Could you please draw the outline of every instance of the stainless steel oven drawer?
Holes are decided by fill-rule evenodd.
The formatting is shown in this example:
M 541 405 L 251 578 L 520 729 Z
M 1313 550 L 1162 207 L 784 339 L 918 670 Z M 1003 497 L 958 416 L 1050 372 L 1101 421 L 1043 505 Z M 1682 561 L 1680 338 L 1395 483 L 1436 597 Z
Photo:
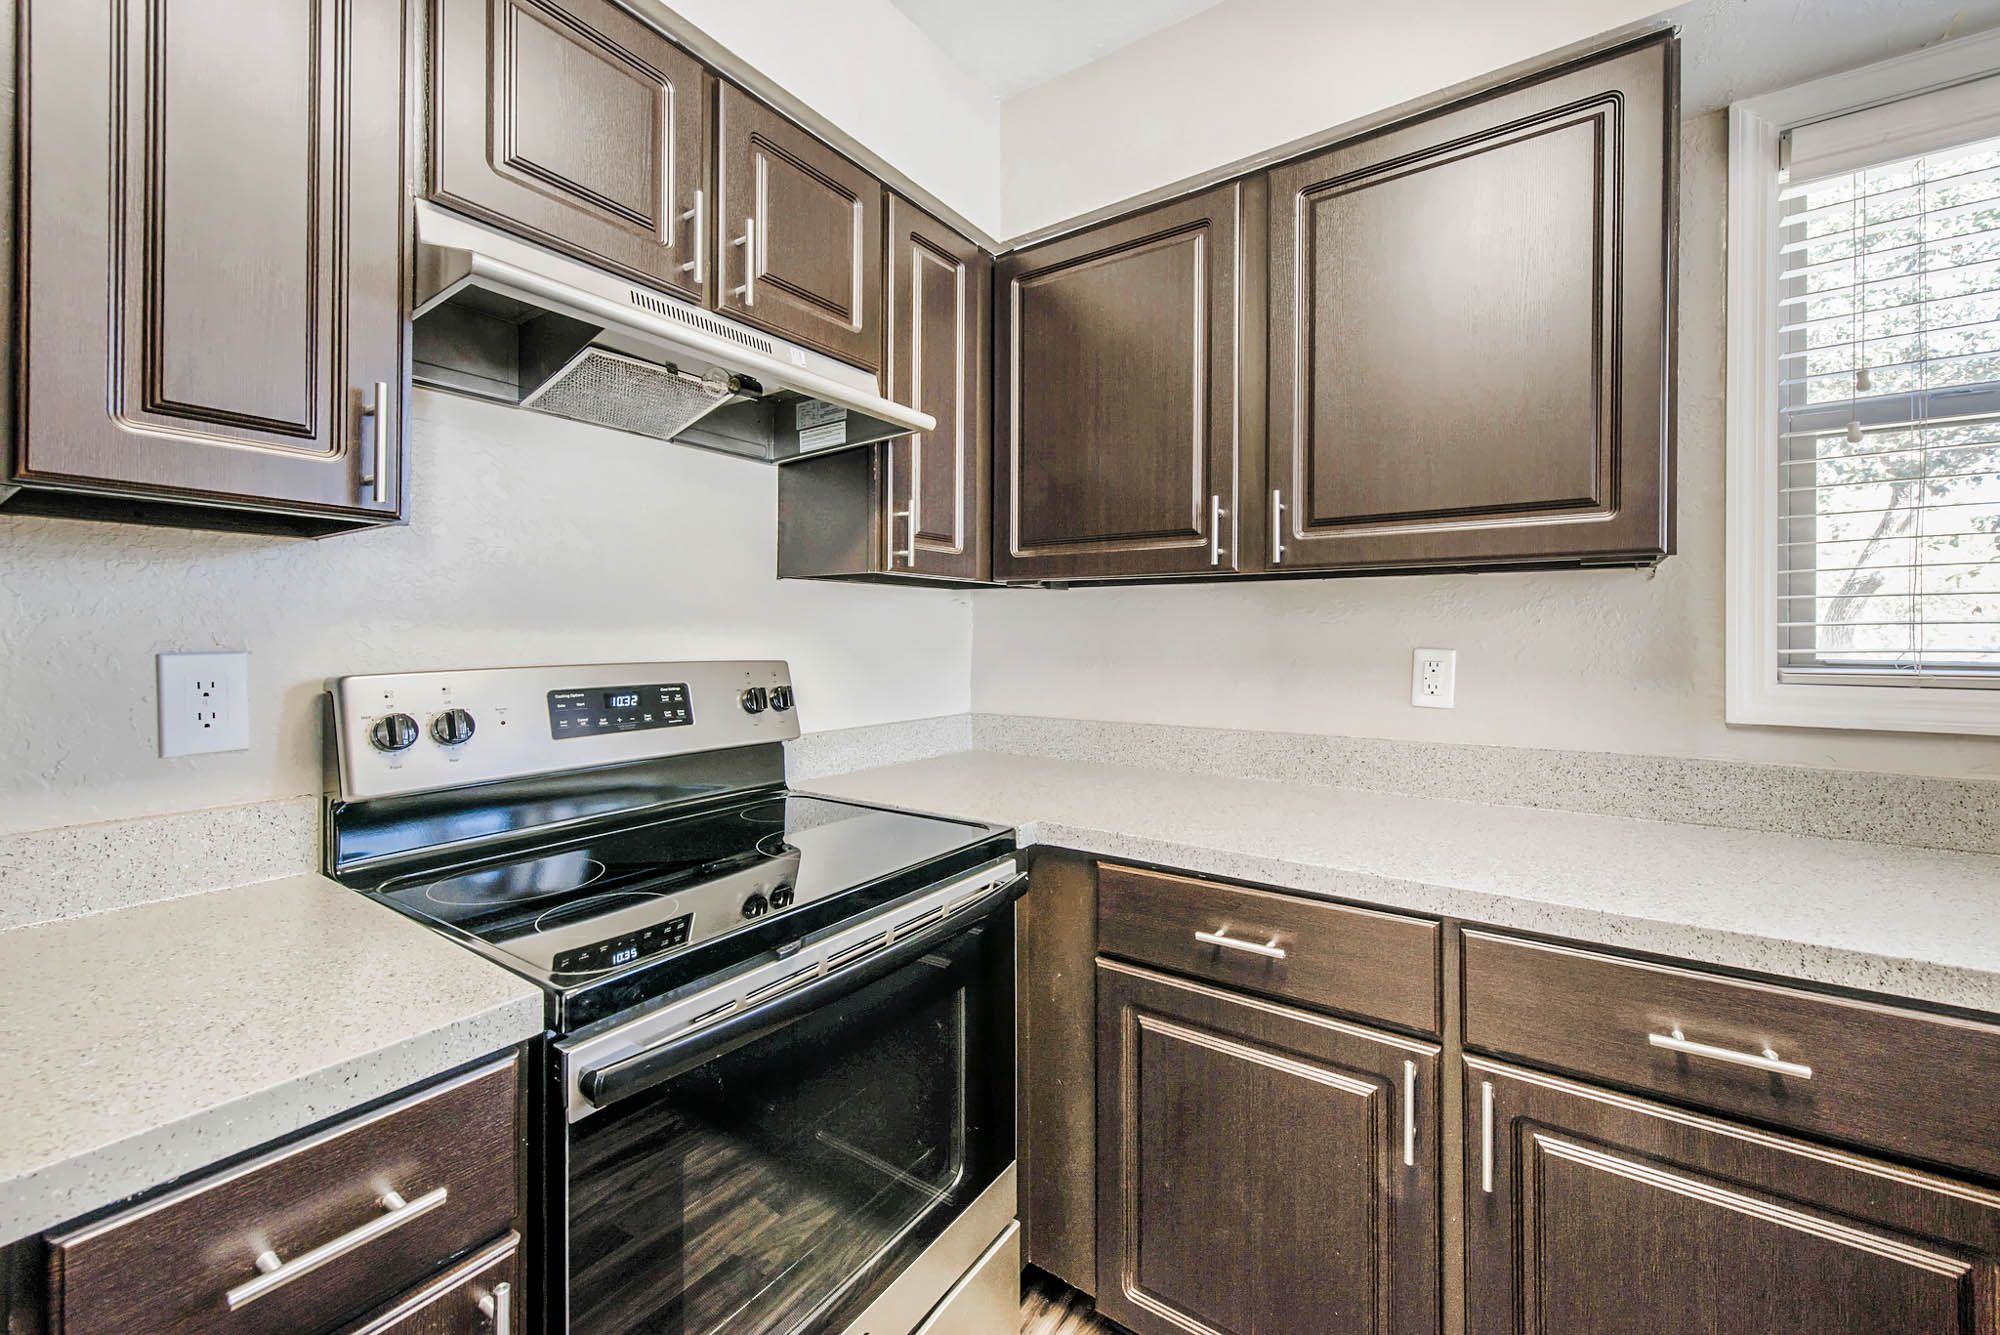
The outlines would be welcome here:
M 913 1335 L 952 1335 L 956 1332 L 990 1331 L 1003 1333 L 1014 1329 L 1019 1320 L 1021 1283 L 1020 1226 L 1014 1222 L 923 1322 Z
M 1019 1226 L 1016 1217 L 1018 1203 L 1016 1166 L 1010 1164 L 999 1179 L 991 1185 L 846 1328 L 842 1335 L 939 1335 L 986 1330 L 987 1326 L 942 1319 L 958 1299 L 966 1281 L 994 1260 L 994 1249 L 1013 1239 L 1011 1264 L 1004 1273 L 1011 1290 L 1006 1320 L 990 1328 L 996 1331 L 1013 1331 L 1019 1322 Z M 983 1305 L 975 1299 L 967 1311 L 983 1310 Z

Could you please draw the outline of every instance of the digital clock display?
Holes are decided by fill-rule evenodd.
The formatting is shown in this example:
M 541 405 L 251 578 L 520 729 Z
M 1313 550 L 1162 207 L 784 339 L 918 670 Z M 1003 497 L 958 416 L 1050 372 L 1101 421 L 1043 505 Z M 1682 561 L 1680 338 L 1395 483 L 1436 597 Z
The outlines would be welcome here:
M 624 692 L 622 693 L 607 693 L 604 698 L 605 709 L 616 710 L 636 708 L 641 700 L 638 692 Z

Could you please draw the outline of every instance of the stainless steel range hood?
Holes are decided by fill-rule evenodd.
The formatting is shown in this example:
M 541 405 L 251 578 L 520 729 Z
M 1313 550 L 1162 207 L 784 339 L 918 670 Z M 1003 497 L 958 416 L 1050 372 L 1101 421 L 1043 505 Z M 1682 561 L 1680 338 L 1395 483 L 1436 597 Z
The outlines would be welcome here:
M 773 461 L 867 444 L 935 428 L 935 418 L 883 399 L 874 375 L 439 208 L 419 201 L 413 379 L 422 384 L 673 441 Z

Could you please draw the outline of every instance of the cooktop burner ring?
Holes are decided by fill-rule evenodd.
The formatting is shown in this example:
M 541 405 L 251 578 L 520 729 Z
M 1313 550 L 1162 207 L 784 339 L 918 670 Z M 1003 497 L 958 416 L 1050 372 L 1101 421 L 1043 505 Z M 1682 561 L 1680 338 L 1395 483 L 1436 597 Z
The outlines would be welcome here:
M 450 876 L 423 886 L 423 897 L 443 906 L 476 908 L 499 907 L 581 889 L 601 879 L 607 870 L 603 862 L 573 851 L 495 865 Z M 519 891 L 502 887 L 498 893 L 486 888 L 496 881 L 504 882 L 511 876 L 527 882 Z M 554 867 L 572 861 L 576 867 L 543 878 L 537 869 Z
M 670 900 L 672 896 L 655 892 L 636 890 L 613 890 L 552 906 L 544 911 L 533 922 L 530 933 L 539 933 L 573 918 L 582 919 L 596 916 L 615 908 L 628 908 L 646 901 Z
M 738 816 L 741 820 L 758 823 L 784 825 L 788 811 L 787 799 L 778 798 L 756 803 L 739 811 Z

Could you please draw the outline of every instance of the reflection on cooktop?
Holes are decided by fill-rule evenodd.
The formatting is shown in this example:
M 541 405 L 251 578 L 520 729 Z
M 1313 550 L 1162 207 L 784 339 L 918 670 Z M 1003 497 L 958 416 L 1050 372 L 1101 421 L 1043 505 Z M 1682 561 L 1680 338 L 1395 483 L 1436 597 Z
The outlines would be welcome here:
M 586 850 L 573 850 L 523 861 L 499 864 L 428 883 L 422 887 L 424 898 L 439 906 L 479 908 L 518 903 L 581 888 L 598 880 L 606 871 L 604 864 L 589 856 Z

